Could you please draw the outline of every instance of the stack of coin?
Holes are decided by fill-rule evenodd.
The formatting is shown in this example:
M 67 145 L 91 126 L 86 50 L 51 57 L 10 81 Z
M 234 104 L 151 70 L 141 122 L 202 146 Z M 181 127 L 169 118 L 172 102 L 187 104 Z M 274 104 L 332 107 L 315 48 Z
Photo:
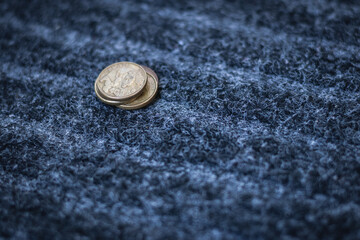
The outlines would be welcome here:
M 143 66 L 130 62 L 118 62 L 106 67 L 99 75 L 95 82 L 94 90 L 97 96 L 100 100 L 106 104 L 116 106 L 123 109 L 138 109 L 146 106 L 152 102 L 155 97 L 158 90 L 158 78 L 155 72 L 151 69 L 145 66 Z

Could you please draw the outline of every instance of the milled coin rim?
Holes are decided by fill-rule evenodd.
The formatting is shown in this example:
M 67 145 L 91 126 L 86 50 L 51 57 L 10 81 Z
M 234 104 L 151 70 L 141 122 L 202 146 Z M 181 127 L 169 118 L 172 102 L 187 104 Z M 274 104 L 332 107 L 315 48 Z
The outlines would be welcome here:
M 96 86 L 102 73 L 114 65 L 127 63 L 130 64 L 137 66 L 145 73 L 146 78 L 142 87 L 137 91 L 131 94 L 124 97 L 113 97 L 108 95 L 101 90 L 101 88 L 97 87 L 99 95 L 101 95 L 103 99 L 113 101 L 126 101 L 136 97 L 141 94 L 141 93 L 144 89 L 147 83 L 147 73 L 145 69 L 140 65 L 136 63 L 132 62 L 122 61 L 124 62 L 117 62 L 110 65 L 101 71 L 97 78 L 95 82 Z
M 139 109 L 148 105 L 154 100 L 158 92 L 159 86 L 158 80 L 156 75 L 155 77 L 152 73 L 147 72 L 147 74 L 151 76 L 153 79 L 154 80 L 156 89 L 155 90 L 153 94 L 146 100 L 145 101 L 135 105 L 131 105 L 131 102 L 127 104 L 120 104 L 116 107 L 127 110 L 132 110 Z M 149 82 L 149 77 L 148 80 Z
M 135 100 L 137 98 L 135 97 L 129 100 L 123 101 L 119 101 L 109 100 L 105 99 L 100 95 L 99 90 L 96 83 L 95 82 L 94 87 L 95 93 L 97 97 L 98 97 L 100 101 L 108 105 L 116 106 L 120 104 L 125 104 Z

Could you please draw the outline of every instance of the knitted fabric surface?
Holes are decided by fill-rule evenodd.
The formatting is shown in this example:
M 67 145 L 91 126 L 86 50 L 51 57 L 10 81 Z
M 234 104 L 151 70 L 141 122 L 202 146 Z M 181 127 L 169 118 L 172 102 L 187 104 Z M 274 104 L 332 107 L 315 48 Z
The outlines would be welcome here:
M 199 1 L 151 0 L 137 1 L 3 0 L 0 4 L 0 88 L 0 239 L 360 239 L 360 1 L 313 0 Z M 128 111 L 102 104 L 94 95 L 94 81 L 103 68 L 118 61 L 130 61 L 149 66 L 158 74 L 160 91 L 154 103 L 144 109 Z

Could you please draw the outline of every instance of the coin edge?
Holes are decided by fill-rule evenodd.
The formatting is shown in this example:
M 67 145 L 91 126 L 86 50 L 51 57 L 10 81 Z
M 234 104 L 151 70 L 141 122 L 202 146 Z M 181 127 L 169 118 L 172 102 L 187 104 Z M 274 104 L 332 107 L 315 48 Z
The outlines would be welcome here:
M 105 104 L 113 106 L 116 106 L 120 104 L 127 104 L 135 100 L 136 100 L 137 96 L 128 100 L 129 101 L 122 101 L 108 100 L 103 97 L 99 92 L 99 90 L 96 83 L 94 85 L 94 90 L 96 95 L 99 100 Z
M 149 72 L 153 74 L 153 76 L 155 76 L 157 81 L 159 81 L 158 77 L 154 70 L 147 66 L 143 65 L 141 65 L 147 73 L 147 70 L 151 71 Z

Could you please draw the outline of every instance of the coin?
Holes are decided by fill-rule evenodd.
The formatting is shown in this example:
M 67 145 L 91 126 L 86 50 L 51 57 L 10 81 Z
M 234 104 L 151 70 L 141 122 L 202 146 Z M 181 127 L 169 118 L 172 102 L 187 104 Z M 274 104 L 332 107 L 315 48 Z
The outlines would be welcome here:
M 145 70 L 139 65 L 135 63 L 129 62 L 119 62 L 110 65 L 103 70 L 99 75 L 95 82 L 98 92 L 104 99 L 112 101 L 126 101 L 140 95 L 142 91 L 145 88 L 147 80 L 147 75 Z
M 152 101 L 155 97 L 158 90 L 158 80 L 156 74 L 155 75 L 150 72 L 152 71 L 147 71 L 148 76 L 148 80 L 144 90 L 142 94 L 132 102 L 125 104 L 121 104 L 117 106 L 120 108 L 129 110 L 132 109 L 138 109 L 146 106 L 152 102 Z

